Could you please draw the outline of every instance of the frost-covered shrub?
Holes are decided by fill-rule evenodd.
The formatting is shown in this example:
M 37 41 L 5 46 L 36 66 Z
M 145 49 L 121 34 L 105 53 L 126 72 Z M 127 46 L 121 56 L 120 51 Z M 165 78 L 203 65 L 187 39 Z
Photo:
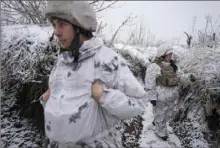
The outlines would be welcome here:
M 41 38 L 46 38 L 42 32 L 43 32 L 40 27 L 34 26 L 33 29 L 24 29 L 25 26 L 18 28 L 7 28 L 7 27 L 3 28 L 3 37 L 2 50 L 1 77 L 2 89 L 6 94 L 9 89 L 20 88 L 22 84 L 29 83 L 42 83 L 48 76 L 51 70 L 56 59 L 56 49 L 57 45 L 53 41 L 52 43 Z M 15 33 L 8 33 L 13 31 Z M 33 30 L 37 28 L 39 30 Z M 47 40 L 49 40 L 49 36 L 48 38 Z
M 192 48 L 186 53 L 178 65 L 181 70 L 180 77 L 181 77 L 180 92 L 181 96 L 179 106 L 179 111 L 176 115 L 172 124 L 174 131 L 178 136 L 181 140 L 182 144 L 186 147 L 215 147 L 216 145 L 214 141 L 219 138 L 220 122 L 220 117 L 219 119 L 220 111 L 220 49 L 220 45 L 214 48 L 210 48 L 206 46 L 198 46 L 193 48 Z
M 3 93 L 2 99 L 6 99 L 10 97 L 16 98 L 16 104 L 20 104 L 19 111 L 20 115 L 32 118 L 37 121 L 37 125 L 43 125 L 43 111 L 39 102 L 35 104 L 30 104 L 33 100 L 38 99 L 41 94 L 48 88 L 48 77 L 50 73 L 57 58 L 57 49 L 58 45 L 54 42 L 48 42 L 50 33 L 45 32 L 49 28 L 43 28 L 36 26 L 28 26 L 28 28 L 25 26 L 9 26 L 7 27 L 3 27 L 3 34 L 1 67 L 1 89 Z

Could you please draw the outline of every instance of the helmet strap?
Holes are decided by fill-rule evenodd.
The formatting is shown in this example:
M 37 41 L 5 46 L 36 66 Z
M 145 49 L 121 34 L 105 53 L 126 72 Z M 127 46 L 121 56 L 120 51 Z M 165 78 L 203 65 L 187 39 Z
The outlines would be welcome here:
M 77 63 L 78 61 L 79 56 L 80 52 L 79 54 L 79 49 L 82 45 L 82 43 L 80 43 L 80 33 L 79 28 L 74 26 L 74 38 L 71 44 L 70 50 L 72 54 L 72 55 L 74 58 L 74 63 Z

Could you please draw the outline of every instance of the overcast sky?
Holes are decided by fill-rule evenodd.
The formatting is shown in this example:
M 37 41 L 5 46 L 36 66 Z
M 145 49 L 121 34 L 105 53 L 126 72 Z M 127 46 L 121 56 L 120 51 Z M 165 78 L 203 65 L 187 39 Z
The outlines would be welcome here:
M 109 25 L 105 28 L 104 33 L 108 34 L 115 31 L 121 23 L 125 18 L 127 16 L 131 13 L 138 18 L 134 19 L 134 23 L 139 24 L 141 19 L 146 27 L 146 33 L 148 29 L 153 33 L 154 33 L 157 39 L 161 39 L 170 40 L 176 37 L 179 38 L 181 43 L 185 40 L 185 36 L 182 31 L 190 32 L 192 31 L 193 21 L 193 17 L 197 17 L 195 27 L 198 28 L 204 28 L 205 24 L 205 15 L 210 14 L 215 21 L 220 15 L 220 1 L 167 1 L 169 2 L 163 1 L 119 1 L 114 7 L 114 9 L 109 9 L 101 14 L 103 17 L 100 19 Z M 121 40 L 125 41 L 128 37 L 132 29 L 132 27 L 135 28 L 135 26 L 130 27 L 126 27 L 121 31 L 119 36 Z

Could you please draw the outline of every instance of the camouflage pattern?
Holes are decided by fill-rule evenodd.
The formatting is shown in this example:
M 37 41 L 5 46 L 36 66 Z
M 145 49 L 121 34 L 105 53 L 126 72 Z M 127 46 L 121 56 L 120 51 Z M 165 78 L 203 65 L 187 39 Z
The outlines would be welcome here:
M 127 66 L 126 61 L 111 49 L 105 46 L 100 38 L 94 37 L 91 39 L 84 42 L 80 49 L 80 56 L 77 64 L 73 62 L 73 58 L 67 53 L 68 51 L 60 53 L 58 57 L 58 62 L 52 71 L 49 79 L 50 97 L 47 102 L 44 102 L 45 130 L 47 137 L 52 141 L 57 141 L 59 145 L 66 144 L 74 145 L 80 142 L 86 143 L 87 145 L 94 146 L 95 144 L 94 139 L 106 147 L 110 146 L 111 147 L 117 147 L 119 142 L 113 142 L 117 140 L 121 141 L 115 129 L 116 125 L 123 119 L 129 119 L 143 113 L 149 100 L 142 86 L 133 75 Z M 103 82 L 104 93 L 98 104 L 92 97 L 91 88 L 93 82 L 98 79 Z M 110 130 L 113 135 L 114 139 L 106 135 Z
M 165 62 L 158 62 L 157 64 L 160 66 L 161 70 L 161 75 L 157 77 L 156 82 L 157 85 L 160 85 L 170 87 L 177 86 L 179 81 L 176 73 L 173 68 L 170 64 L 171 63 Z
M 145 79 L 145 88 L 151 98 L 151 100 L 156 100 L 156 106 L 153 107 L 153 111 L 155 119 L 154 120 L 155 125 L 156 129 L 156 134 L 160 137 L 168 136 L 167 135 L 167 130 L 166 123 L 172 118 L 174 111 L 175 104 L 178 100 L 179 98 L 178 87 L 170 87 L 162 85 L 158 85 L 157 83 L 158 83 L 157 77 L 161 76 L 162 71 L 160 66 L 154 62 L 147 67 Z

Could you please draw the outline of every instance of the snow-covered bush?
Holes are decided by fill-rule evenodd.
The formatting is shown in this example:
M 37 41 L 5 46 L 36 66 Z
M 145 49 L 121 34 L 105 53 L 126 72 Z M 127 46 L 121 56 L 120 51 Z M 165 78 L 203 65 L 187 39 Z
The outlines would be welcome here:
M 17 25 L 13 26 L 6 26 L 2 27 L 1 54 L 2 54 L 1 61 L 1 100 L 1 118 L 3 122 L 1 122 L 2 144 L 1 146 L 6 147 L 42 147 L 45 138 L 44 134 L 37 129 L 33 124 L 34 123 L 43 130 L 43 111 L 41 105 L 36 103 L 34 104 L 30 104 L 31 101 L 38 98 L 47 87 L 47 81 L 49 73 L 53 66 L 53 64 L 56 59 L 56 49 L 57 45 L 53 41 L 52 43 L 48 42 L 50 33 L 48 28 L 43 28 L 36 26 L 29 26 Z M 21 115 L 28 116 L 36 121 L 36 122 L 22 118 Z
M 130 69 L 134 75 L 139 81 L 142 84 L 144 84 L 144 81 L 146 69 L 150 62 L 149 61 L 150 58 L 156 55 L 157 48 L 153 47 L 143 48 L 145 47 L 137 47 L 133 46 L 125 45 L 118 43 L 119 44 L 115 44 L 114 47 L 114 48 L 118 49 L 116 51 L 125 59 L 127 60 L 128 64 L 128 65 Z
M 220 47 L 219 45 L 214 48 L 210 48 L 204 45 L 191 48 L 184 56 L 178 65 L 181 70 L 180 77 L 181 77 L 180 94 L 181 96 L 179 106 L 179 111 L 174 119 L 172 123 L 175 132 L 181 140 L 184 147 L 216 147 L 217 143 L 212 141 L 217 141 L 219 137 L 220 123 L 220 117 L 219 119 L 220 111 L 220 51 Z
M 33 100 L 38 99 L 41 94 L 47 89 L 48 77 L 51 70 L 56 60 L 57 46 L 56 42 L 49 42 L 50 33 L 48 28 L 44 28 L 36 26 L 27 26 L 18 25 L 12 26 L 3 27 L 2 53 L 1 70 L 1 91 L 3 92 L 2 99 L 7 99 L 12 97 L 16 99 L 16 104 L 20 105 L 19 113 L 24 116 L 33 118 L 39 126 L 43 128 L 43 112 L 40 104 L 30 104 Z
M 53 66 L 53 64 L 56 59 L 56 44 L 48 42 L 49 38 L 47 34 L 41 28 L 36 26 L 33 26 L 25 30 L 25 26 L 14 26 L 14 29 L 5 27 L 3 29 L 2 57 L 1 70 L 2 74 L 1 77 L 2 89 L 7 95 L 7 91 L 11 89 L 20 89 L 21 85 L 28 83 L 43 83 L 47 78 Z M 10 32 L 15 31 L 12 33 Z
M 195 48 L 191 49 L 180 62 L 179 66 L 183 72 L 183 74 L 191 74 L 195 77 L 195 81 L 191 87 L 193 89 L 195 89 L 197 94 L 200 99 L 200 103 L 207 103 L 215 104 L 216 102 L 220 102 L 219 98 L 220 96 L 220 45 L 216 48 L 203 47 Z M 209 113 L 208 111 L 208 115 L 210 115 Z

